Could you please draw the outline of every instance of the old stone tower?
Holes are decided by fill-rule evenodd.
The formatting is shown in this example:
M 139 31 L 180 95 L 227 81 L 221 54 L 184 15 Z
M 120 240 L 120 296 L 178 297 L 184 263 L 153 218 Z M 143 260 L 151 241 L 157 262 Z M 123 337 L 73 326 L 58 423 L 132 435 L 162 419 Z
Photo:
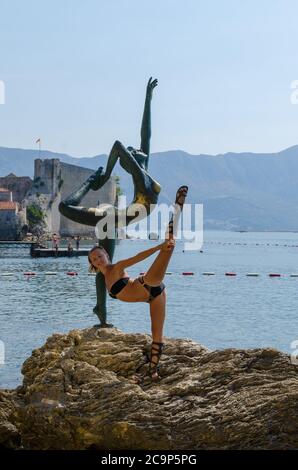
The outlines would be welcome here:
M 95 237 L 94 227 L 79 224 L 68 219 L 61 215 L 58 209 L 60 201 L 68 196 L 94 172 L 93 170 L 61 162 L 59 159 L 36 159 L 34 163 L 34 179 L 31 191 L 32 197 L 37 195 L 42 202 L 43 208 L 46 215 L 46 220 L 47 230 L 51 233 L 56 232 L 63 236 L 73 236 L 78 235 Z M 82 201 L 82 205 L 86 207 L 95 207 L 104 202 L 114 204 L 116 197 L 116 185 L 115 178 L 111 177 L 105 185 L 100 190 L 95 192 L 91 190 Z

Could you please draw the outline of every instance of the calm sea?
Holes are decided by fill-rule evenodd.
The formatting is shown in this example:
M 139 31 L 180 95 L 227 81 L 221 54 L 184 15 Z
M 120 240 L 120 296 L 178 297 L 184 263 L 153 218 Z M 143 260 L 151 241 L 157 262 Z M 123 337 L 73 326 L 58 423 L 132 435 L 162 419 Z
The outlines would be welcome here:
M 204 235 L 203 252 L 183 252 L 183 243 L 178 241 L 168 269 L 172 274 L 165 277 L 168 292 L 167 315 L 164 332 L 166 337 L 190 338 L 212 349 L 235 347 L 239 348 L 274 347 L 289 353 L 293 351 L 292 342 L 298 339 L 298 277 L 290 277 L 298 272 L 298 233 L 247 233 L 206 231 Z M 13 388 L 22 382 L 21 365 L 34 349 L 42 345 L 48 336 L 57 332 L 63 333 L 75 328 L 89 327 L 97 323 L 97 318 L 91 311 L 96 302 L 95 277 L 88 275 L 86 257 L 30 259 L 29 247 L 1 245 L 0 249 L 0 340 L 5 347 L 5 363 L 0 365 L 0 388 Z M 109 321 L 124 332 L 138 332 L 150 334 L 149 304 L 123 303 L 108 297 Z M 117 247 L 115 260 L 128 257 L 157 243 L 153 241 L 123 240 Z M 130 268 L 129 272 L 133 277 L 148 268 L 156 254 L 145 261 Z M 37 275 L 29 278 L 24 275 L 24 271 L 35 271 Z M 281 278 L 269 278 L 268 273 L 281 273 Z M 65 275 L 69 270 L 78 272 L 78 276 L 72 277 Z M 183 271 L 194 272 L 193 276 L 182 276 Z M 225 272 L 236 272 L 236 277 L 225 276 Z M 44 275 L 46 271 L 58 272 L 55 276 Z M 247 277 L 246 273 L 258 273 L 259 277 Z M 204 276 L 202 272 L 215 272 L 214 276 Z M 1 274 L 13 271 L 13 276 L 8 277 Z

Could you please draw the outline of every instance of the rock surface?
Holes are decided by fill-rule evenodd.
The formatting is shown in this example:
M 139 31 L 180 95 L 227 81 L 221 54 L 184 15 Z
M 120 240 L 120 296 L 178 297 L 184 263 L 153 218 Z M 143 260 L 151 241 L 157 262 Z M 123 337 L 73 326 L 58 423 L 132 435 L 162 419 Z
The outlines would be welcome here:
M 14 391 L 0 390 L 0 447 L 9 448 L 15 448 L 19 447 L 20 443 L 20 436 L 17 427 L 13 424 L 14 418 L 14 413 L 16 408 L 15 403 L 16 398 Z
M 160 362 L 162 380 L 158 383 L 146 383 L 141 386 L 134 384 L 131 378 L 136 368 L 142 363 L 145 353 L 150 348 L 151 337 L 147 335 L 123 333 L 117 329 L 92 329 L 74 330 L 68 334 L 51 336 L 43 347 L 34 351 L 23 365 L 24 383 L 14 391 L 0 391 L 0 445 L 11 447 L 21 446 L 26 449 L 197 449 L 298 449 L 298 368 L 290 363 L 289 356 L 273 349 L 255 349 L 247 350 L 231 349 L 210 351 L 191 340 L 166 339 L 166 346 Z

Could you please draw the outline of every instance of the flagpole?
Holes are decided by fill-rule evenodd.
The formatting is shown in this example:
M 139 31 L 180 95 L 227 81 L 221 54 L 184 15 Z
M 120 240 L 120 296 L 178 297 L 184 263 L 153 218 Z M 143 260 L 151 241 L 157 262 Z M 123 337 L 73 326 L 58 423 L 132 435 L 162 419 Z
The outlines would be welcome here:
M 41 140 L 42 139 L 38 138 L 35 143 L 38 143 L 39 145 L 38 150 L 39 148 L 38 152 L 38 156 L 40 160 L 41 148 Z

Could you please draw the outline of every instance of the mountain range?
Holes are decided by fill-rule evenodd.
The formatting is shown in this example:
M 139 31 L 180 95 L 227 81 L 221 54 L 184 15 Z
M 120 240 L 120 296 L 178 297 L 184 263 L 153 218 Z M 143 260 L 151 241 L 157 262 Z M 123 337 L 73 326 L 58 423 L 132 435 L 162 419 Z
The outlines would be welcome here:
M 204 229 L 241 230 L 281 230 L 298 231 L 298 146 L 296 145 L 276 153 L 230 153 L 215 155 L 192 155 L 180 150 L 176 150 L 154 153 L 150 156 L 149 171 L 150 175 L 161 184 L 162 190 L 159 201 L 169 203 L 174 200 L 176 189 L 182 184 L 187 184 L 189 188 L 187 203 L 202 203 L 204 207 Z M 29 150 L 0 147 L 0 176 L 5 176 L 10 173 L 20 176 L 28 176 L 33 177 L 34 167 L 34 159 L 38 158 L 39 154 L 37 150 Z M 40 158 L 58 158 L 64 162 L 96 170 L 100 166 L 106 167 L 107 155 L 97 155 L 93 157 L 74 158 L 68 155 L 43 150 Z M 120 176 L 120 187 L 130 200 L 133 195 L 132 178 L 117 163 L 114 173 Z

